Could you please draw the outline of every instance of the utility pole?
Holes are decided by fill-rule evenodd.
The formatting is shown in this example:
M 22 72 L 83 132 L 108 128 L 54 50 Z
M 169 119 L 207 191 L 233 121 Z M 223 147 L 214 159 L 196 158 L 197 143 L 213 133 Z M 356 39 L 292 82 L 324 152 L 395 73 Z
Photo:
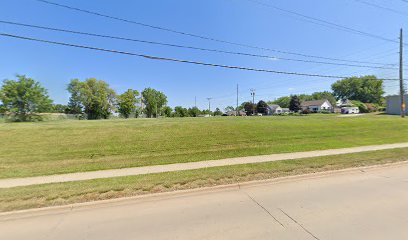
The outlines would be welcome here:
M 196 95 L 195 98 L 195 108 L 197 108 L 196 99 Z
M 404 88 L 403 75 L 403 30 L 401 27 L 400 32 L 400 61 L 399 72 L 400 90 L 401 109 L 401 117 L 404 118 L 405 116 L 405 107 L 406 109 L 405 102 L 405 98 L 404 94 L 405 94 Z
M 239 116 L 239 111 L 238 107 L 239 101 L 239 86 L 237 83 L 237 94 L 236 98 L 237 96 L 236 103 L 236 116 Z
M 207 98 L 207 99 L 209 102 L 209 106 L 208 111 L 209 109 L 209 114 L 211 117 L 211 99 L 213 98 Z
M 254 101 L 255 95 L 255 89 L 250 89 L 252 98 L 253 98 L 253 103 L 252 101 L 253 105 L 253 115 L 255 115 L 255 105 Z

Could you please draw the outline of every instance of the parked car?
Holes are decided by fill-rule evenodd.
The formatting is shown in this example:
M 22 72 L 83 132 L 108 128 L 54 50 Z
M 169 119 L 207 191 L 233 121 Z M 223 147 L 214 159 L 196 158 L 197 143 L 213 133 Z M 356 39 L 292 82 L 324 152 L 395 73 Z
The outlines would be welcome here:
M 358 114 L 359 112 L 359 108 L 357 107 L 342 107 L 341 109 L 341 113 L 344 114 Z

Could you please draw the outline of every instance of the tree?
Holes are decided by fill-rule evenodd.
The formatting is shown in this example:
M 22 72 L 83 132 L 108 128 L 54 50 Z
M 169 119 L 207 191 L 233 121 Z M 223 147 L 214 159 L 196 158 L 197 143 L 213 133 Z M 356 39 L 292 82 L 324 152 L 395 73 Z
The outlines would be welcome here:
M 236 111 L 234 107 L 231 106 L 227 106 L 224 110 L 226 111 L 224 112 Z
M 68 85 L 67 89 L 68 91 L 71 95 L 69 99 L 68 105 L 68 109 L 67 113 L 72 114 L 82 114 L 83 112 L 83 106 L 80 99 L 81 95 L 80 91 L 81 87 L 81 82 L 77 79 L 73 79 Z
M 338 99 L 344 99 L 355 100 L 360 101 L 364 103 L 372 103 L 381 104 L 383 97 L 384 92 L 383 87 L 383 81 L 378 79 L 374 76 L 368 75 L 369 76 L 357 77 L 353 77 L 340 80 L 332 84 L 332 88 L 334 96 Z
M 324 92 L 316 92 L 311 95 L 312 99 L 313 100 L 317 100 L 326 99 L 333 105 L 331 106 L 336 106 L 336 97 L 331 92 L 327 91 L 322 91 Z
M 154 89 L 150 88 L 145 88 L 142 93 L 143 101 L 145 108 L 144 110 L 146 114 L 149 118 L 156 117 L 160 113 L 162 108 L 167 104 L 167 96 L 163 93 Z
M 125 118 L 129 118 L 132 113 L 136 116 L 137 116 L 136 110 L 137 108 L 137 104 L 139 101 L 138 96 L 140 95 L 138 91 L 136 90 L 128 89 L 126 92 L 118 96 L 117 102 L 118 108 L 118 112 Z
M 256 106 L 257 105 L 255 105 L 251 102 L 244 102 L 243 105 L 245 111 L 248 116 L 251 115 L 255 114 L 254 113 L 254 110 Z
M 87 119 L 106 119 L 110 116 L 113 111 L 115 106 L 116 94 L 114 90 L 110 88 L 108 84 L 102 80 L 98 80 L 94 78 L 89 78 L 82 82 L 76 79 L 72 80 L 68 86 L 68 90 L 71 94 L 71 99 L 75 100 L 75 106 L 79 106 L 83 107 L 84 111 L 87 115 Z
M 160 114 L 166 117 L 172 117 L 173 112 L 172 108 L 168 106 L 164 106 L 161 111 L 162 113 Z
M 268 108 L 268 106 L 266 102 L 262 100 L 260 100 L 257 105 L 256 108 L 258 113 L 265 114 L 263 115 L 267 114 Z
M 188 109 L 188 113 L 190 117 L 198 117 L 201 113 L 201 111 L 196 107 L 192 107 L 194 108 L 190 108 Z
M 188 111 L 187 109 L 180 106 L 176 106 L 174 110 L 174 116 L 177 117 L 188 117 Z
M 302 109 L 301 106 L 300 100 L 298 96 L 297 95 L 293 95 L 292 97 L 291 95 L 291 98 L 289 106 L 290 111 L 297 112 L 298 112 Z
M 290 96 L 283 96 L 285 97 L 281 97 L 271 102 L 273 104 L 274 104 L 278 105 L 283 108 L 289 108 L 289 106 L 291 98 Z
M 49 97 L 46 89 L 41 86 L 40 83 L 34 80 L 23 75 L 17 75 L 17 80 L 4 80 L 3 85 L 0 90 L 0 100 L 3 106 L 2 108 L 6 111 L 14 114 L 14 121 L 31 121 L 34 114 L 37 113 L 49 111 L 51 109 L 52 101 Z
M 219 116 L 223 115 L 223 112 L 217 107 L 213 114 L 215 115 L 213 116 Z
M 51 112 L 56 113 L 68 113 L 69 110 L 67 105 L 59 104 L 53 104 L 51 108 Z

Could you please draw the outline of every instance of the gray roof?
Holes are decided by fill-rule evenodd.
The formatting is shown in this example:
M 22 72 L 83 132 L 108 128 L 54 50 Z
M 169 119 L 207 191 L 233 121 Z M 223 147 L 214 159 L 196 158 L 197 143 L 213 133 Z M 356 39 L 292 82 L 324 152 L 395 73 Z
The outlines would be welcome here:
M 280 108 L 280 106 L 276 104 L 268 104 L 268 107 L 272 110 L 276 110 L 274 109 Z
M 303 107 L 316 106 L 320 106 L 327 101 L 329 100 L 325 99 L 321 99 L 323 100 L 318 100 L 306 101 L 302 102 L 301 105 Z

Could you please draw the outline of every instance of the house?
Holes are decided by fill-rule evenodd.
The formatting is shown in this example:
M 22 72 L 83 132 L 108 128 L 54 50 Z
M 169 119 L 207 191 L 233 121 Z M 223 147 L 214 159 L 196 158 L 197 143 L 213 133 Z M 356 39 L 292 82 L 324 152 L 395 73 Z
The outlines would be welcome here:
M 353 104 L 350 100 L 346 99 L 340 99 L 342 100 L 338 100 L 336 103 L 336 106 L 340 108 L 344 107 L 348 107 L 353 106 Z
M 333 111 L 333 107 L 331 103 L 326 99 L 322 99 L 324 100 L 318 100 L 306 101 L 302 102 L 301 106 L 303 111 L 308 110 L 312 112 L 316 112 L 327 111 L 331 112 Z
M 278 114 L 282 113 L 282 109 L 279 105 L 273 104 L 268 104 L 266 112 L 267 114 L 265 115 L 269 115 Z
M 282 113 L 290 113 L 290 109 L 288 108 L 282 108 Z
M 236 116 L 237 112 L 236 114 L 236 111 L 228 111 L 224 113 L 223 116 Z M 238 113 L 238 116 L 246 116 L 246 112 L 242 110 L 241 109 Z
M 401 104 L 400 95 L 393 95 L 391 96 L 387 96 L 386 99 L 386 113 L 392 115 L 399 115 L 401 112 Z M 405 95 L 405 106 L 406 106 L 408 106 L 408 95 Z M 407 107 L 405 109 L 405 115 L 408 115 L 408 111 Z

